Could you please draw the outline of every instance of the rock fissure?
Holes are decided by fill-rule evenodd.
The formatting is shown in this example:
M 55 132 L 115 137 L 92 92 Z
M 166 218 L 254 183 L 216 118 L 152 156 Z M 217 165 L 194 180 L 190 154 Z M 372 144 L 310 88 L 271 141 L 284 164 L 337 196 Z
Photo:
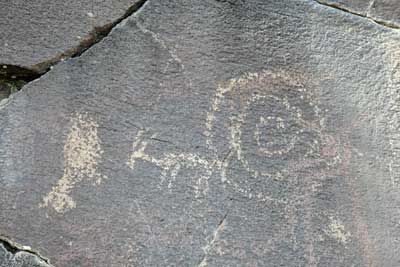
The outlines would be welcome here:
M 30 82 L 39 78 L 51 70 L 53 66 L 57 65 L 60 61 L 64 61 L 73 58 L 79 57 L 93 46 L 101 41 L 118 25 L 124 20 L 132 15 L 140 9 L 148 0 L 140 0 L 130 7 L 127 10 L 123 15 L 116 20 L 100 27 L 95 27 L 93 31 L 77 46 L 60 53 L 52 58 L 35 65 L 30 69 L 8 64 L 0 64 L 0 100 L 7 98 L 13 93 L 17 92 L 25 85 Z
M 364 13 L 355 11 L 340 5 L 336 3 L 333 3 L 325 2 L 322 0 L 315 0 L 313 1 L 321 5 L 348 13 L 349 13 L 356 16 L 365 18 L 375 23 L 388 28 L 395 29 L 400 29 L 400 25 L 393 22 L 386 21 L 375 17 L 372 17 L 369 13 L 369 11 L 374 3 L 374 1 L 371 1 L 368 7 L 368 10 Z
M 0 67 L 0 100 L 7 98 L 13 93 L 14 93 L 21 89 L 27 83 L 40 77 L 40 74 L 34 71 L 24 68 L 12 65 L 2 64 Z
M 32 249 L 31 247 L 27 246 L 22 246 L 14 242 L 3 236 L 0 236 L 0 245 L 1 245 L 10 253 L 14 255 L 20 252 L 23 252 L 28 253 L 39 259 L 41 261 L 45 262 L 47 265 L 52 266 L 49 259 L 43 256 L 38 252 Z

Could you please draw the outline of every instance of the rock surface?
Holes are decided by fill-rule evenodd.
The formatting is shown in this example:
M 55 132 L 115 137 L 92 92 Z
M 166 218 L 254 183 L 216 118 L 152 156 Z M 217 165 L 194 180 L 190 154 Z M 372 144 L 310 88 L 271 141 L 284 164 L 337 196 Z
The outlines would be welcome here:
M 400 28 L 400 5 L 398 0 L 372 0 L 368 1 L 364 0 L 315 0 L 320 3 L 328 5 L 349 11 L 369 18 L 390 27 Z
M 78 57 L 63 62 L 0 104 L 0 232 L 36 249 L 56 266 L 333 266 L 398 266 L 400 262 L 400 180 L 399 147 L 400 32 L 355 15 L 308 0 L 295 1 L 233 0 L 227 1 L 149 0 L 141 9 L 114 28 L 108 36 Z
M 69 0 L 71 1 L 57 0 L 50 1 L 44 0 L 33 1 L 15 0 L 11 1 L 5 0 L 0 0 L 0 27 L 1 31 L 0 38 L 0 65 L 7 65 L 16 66 L 36 71 L 42 73 L 51 65 L 78 52 L 96 39 L 98 34 L 108 28 L 115 21 L 122 17 L 129 9 L 141 0 Z
M 0 267 L 52 267 L 37 255 L 31 252 L 27 251 L 19 250 L 15 247 L 11 247 L 8 243 L 0 242 Z

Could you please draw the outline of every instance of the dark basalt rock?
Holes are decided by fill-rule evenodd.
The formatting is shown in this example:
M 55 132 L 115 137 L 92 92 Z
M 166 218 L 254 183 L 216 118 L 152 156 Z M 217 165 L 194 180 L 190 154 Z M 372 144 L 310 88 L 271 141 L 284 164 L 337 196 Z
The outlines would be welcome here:
M 40 73 L 45 72 L 50 66 L 79 52 L 87 47 L 116 21 L 122 17 L 131 7 L 136 5 L 141 0 L 121 0 L 81 1 L 77 0 L 67 1 L 60 0 L 48 1 L 43 0 L 35 1 L 14 0 L 16 1 L 0 0 L 0 21 L 0 65 L 7 65 L 22 68 Z
M 389 27 L 400 28 L 400 6 L 398 0 L 372 0 L 368 1 L 362 0 L 316 0 L 317 2 L 348 11 L 363 16 L 367 17 Z
M 108 36 L 78 57 L 63 62 L 0 104 L 0 232 L 37 250 L 56 266 L 253 266 L 397 266 L 400 260 L 399 247 L 400 190 L 399 137 L 400 32 L 355 15 L 311 1 L 270 1 L 258 0 L 240 1 L 150 0 L 137 12 L 114 28 Z
M 39 257 L 38 256 L 26 251 L 22 251 L 16 250 L 13 248 L 8 247 L 5 243 L 0 242 L 0 266 L 3 267 L 52 267 Z

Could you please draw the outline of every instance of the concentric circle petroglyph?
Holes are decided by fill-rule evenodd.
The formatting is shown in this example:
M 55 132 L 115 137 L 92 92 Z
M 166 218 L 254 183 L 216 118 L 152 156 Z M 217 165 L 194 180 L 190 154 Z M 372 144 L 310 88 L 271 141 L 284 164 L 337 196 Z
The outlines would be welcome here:
M 255 176 L 263 175 L 267 176 L 272 174 L 268 171 L 277 166 L 281 168 L 287 160 L 304 157 L 311 154 L 315 151 L 315 144 L 318 140 L 320 124 L 319 110 L 313 99 L 313 93 L 305 88 L 300 81 L 300 77 L 292 76 L 284 72 L 273 72 L 265 71 L 261 73 L 248 73 L 237 79 L 232 79 L 219 85 L 210 111 L 207 116 L 205 136 L 208 147 L 215 152 L 231 151 L 228 159 L 236 158 L 245 168 Z M 221 140 L 220 136 L 227 137 Z
M 248 73 L 240 77 L 223 82 L 218 87 L 210 109 L 207 115 L 205 135 L 208 148 L 214 152 L 220 164 L 222 181 L 232 185 L 238 190 L 246 194 L 265 198 L 263 191 L 250 193 L 250 189 L 246 185 L 246 181 L 236 180 L 231 177 L 236 174 L 228 173 L 230 168 L 243 168 L 256 183 L 268 182 L 272 179 L 281 180 L 288 177 L 290 172 L 290 164 L 294 162 L 298 163 L 318 153 L 321 141 L 321 112 L 316 102 L 315 92 L 311 89 L 305 87 L 306 78 L 299 75 L 280 71 L 276 72 L 265 71 L 260 73 Z
M 259 73 L 249 73 L 219 84 L 207 115 L 205 135 L 208 148 L 213 152 L 217 160 L 221 178 L 227 189 L 231 189 L 242 196 L 268 202 L 268 207 L 278 212 L 286 223 L 276 226 L 270 241 L 277 248 L 287 240 L 291 240 L 294 251 L 297 246 L 302 246 L 310 252 L 306 257 L 309 263 L 314 261 L 313 248 L 316 237 L 311 234 L 312 220 L 312 211 L 310 207 L 313 202 L 312 195 L 319 191 L 329 168 L 341 161 L 340 151 L 335 147 L 339 140 L 327 133 L 325 129 L 324 111 L 320 108 L 317 88 L 310 79 L 303 75 L 281 71 L 266 71 Z M 295 229 L 300 227 L 308 230 L 305 239 L 297 244 L 298 237 Z M 341 240 L 346 242 L 346 236 L 340 235 Z

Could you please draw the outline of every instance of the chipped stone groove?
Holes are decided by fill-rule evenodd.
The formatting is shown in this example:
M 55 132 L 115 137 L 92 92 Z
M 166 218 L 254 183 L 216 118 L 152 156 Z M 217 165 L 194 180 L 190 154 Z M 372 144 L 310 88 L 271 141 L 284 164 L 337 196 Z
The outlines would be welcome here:
M 110 34 L 111 31 L 123 21 L 141 9 L 148 0 L 140 0 L 128 8 L 126 12 L 119 18 L 112 22 L 100 27 L 95 27 L 93 31 L 76 47 L 71 48 L 57 55 L 50 59 L 35 65 L 30 69 L 8 64 L 0 64 L 0 87 L 1 85 L 1 79 L 12 80 L 21 80 L 25 83 L 18 88 L 19 90 L 28 83 L 40 78 L 51 70 L 53 66 L 57 65 L 60 61 L 64 61 L 73 58 L 79 57 L 92 47 L 101 41 Z M 2 99 L 0 94 L 0 100 Z
M 312 0 L 315 2 L 321 5 L 348 13 L 349 13 L 356 16 L 365 18 L 375 23 L 388 28 L 395 29 L 400 29 L 400 25 L 396 23 L 387 21 L 377 18 L 370 16 L 369 11 L 370 10 L 372 6 L 374 1 L 371 1 L 368 8 L 365 13 L 358 12 L 339 5 L 340 4 L 334 3 L 323 2 L 323 0 Z
M 50 266 L 52 266 L 49 259 L 43 256 L 38 252 L 32 249 L 28 246 L 22 246 L 12 241 L 5 237 L 0 235 L 0 245 L 1 245 L 9 252 L 15 255 L 16 253 L 23 252 L 31 254 L 36 257 Z
M 207 244 L 207 245 L 203 247 L 204 255 L 200 261 L 198 267 L 205 267 L 208 265 L 207 261 L 209 254 L 214 247 L 216 241 L 217 242 L 219 240 L 221 232 L 224 230 L 226 224 L 226 220 L 228 215 L 228 213 L 226 213 L 219 223 L 217 227 L 214 231 L 211 239 Z

